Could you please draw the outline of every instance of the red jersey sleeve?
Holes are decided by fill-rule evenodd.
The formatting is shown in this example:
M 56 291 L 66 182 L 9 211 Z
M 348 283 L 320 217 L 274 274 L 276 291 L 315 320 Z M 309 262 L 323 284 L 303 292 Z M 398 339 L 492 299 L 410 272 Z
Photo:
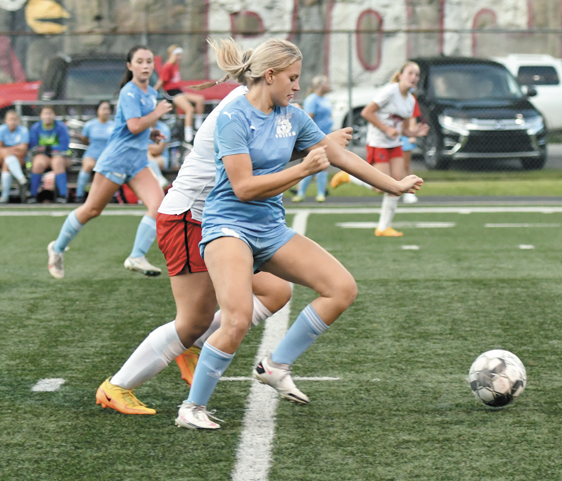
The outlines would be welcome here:
M 419 117 L 422 115 L 419 106 L 418 102 L 416 97 L 414 95 L 415 102 L 414 111 L 412 116 L 415 118 Z

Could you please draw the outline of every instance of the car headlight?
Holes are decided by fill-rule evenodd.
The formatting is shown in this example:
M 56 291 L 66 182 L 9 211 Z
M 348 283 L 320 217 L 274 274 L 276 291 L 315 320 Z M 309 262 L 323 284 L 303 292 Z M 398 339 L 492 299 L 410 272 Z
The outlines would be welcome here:
M 531 135 L 533 135 L 539 132 L 545 128 L 544 122 L 542 117 L 540 116 L 536 116 L 536 117 L 525 118 L 525 124 L 527 129 L 527 133 Z
M 470 119 L 457 118 L 442 114 L 437 117 L 438 118 L 440 125 L 446 129 L 457 133 L 461 135 L 468 135 L 471 125 L 472 125 Z

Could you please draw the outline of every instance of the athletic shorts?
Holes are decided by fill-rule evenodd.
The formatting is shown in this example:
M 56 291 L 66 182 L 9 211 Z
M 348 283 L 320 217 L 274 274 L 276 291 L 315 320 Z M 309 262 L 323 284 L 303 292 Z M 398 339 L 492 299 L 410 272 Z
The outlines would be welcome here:
M 184 95 L 184 93 L 182 90 L 178 89 L 169 89 L 171 90 L 167 90 L 166 93 L 168 96 L 173 98 L 182 95 Z
M 158 245 L 165 257 L 170 278 L 177 275 L 185 269 L 190 273 L 203 272 L 207 271 L 206 266 L 201 256 L 198 245 L 201 240 L 201 223 L 193 219 L 190 211 L 177 215 L 157 214 L 157 233 Z
M 369 164 L 372 165 L 376 163 L 388 163 L 391 158 L 403 157 L 403 151 L 401 146 L 396 147 L 392 148 L 385 148 L 373 147 L 369 145 L 366 146 L 367 152 L 367 157 L 366 159 Z
M 40 154 L 46 155 L 47 157 L 52 158 L 53 156 L 70 157 L 70 150 L 64 151 L 53 151 L 51 146 L 35 146 L 30 152 L 32 156 Z
M 406 152 L 411 151 L 415 149 L 417 145 L 415 142 L 411 143 L 408 137 L 402 135 L 401 139 L 403 152 Z
M 130 174 L 123 173 L 117 172 L 112 172 L 108 170 L 97 170 L 94 167 L 94 172 L 98 172 L 109 180 L 121 186 L 122 185 L 129 182 L 133 178 L 142 170 L 149 165 L 145 165 L 147 166 L 138 167 L 137 170 Z
M 258 272 L 261 267 L 272 258 L 274 254 L 294 236 L 296 232 L 285 225 L 282 225 L 267 232 L 267 237 L 261 236 L 256 236 L 235 228 L 215 226 L 204 229 L 203 238 L 199 244 L 201 255 L 204 259 L 204 251 L 206 244 L 216 239 L 223 237 L 235 237 L 240 239 L 246 243 L 251 249 L 254 260 L 253 268 L 254 272 Z

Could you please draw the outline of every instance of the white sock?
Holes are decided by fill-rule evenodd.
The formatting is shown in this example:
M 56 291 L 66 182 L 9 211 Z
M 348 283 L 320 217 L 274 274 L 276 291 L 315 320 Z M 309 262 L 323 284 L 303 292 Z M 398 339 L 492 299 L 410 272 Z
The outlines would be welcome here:
M 194 126 L 196 130 L 199 130 L 205 118 L 205 115 L 203 114 L 195 114 L 194 117 Z
M 399 198 L 399 197 L 388 194 L 384 194 L 382 203 L 380 219 L 379 218 L 378 229 L 382 231 L 391 226 L 392 221 L 395 213 Z
M 11 187 L 12 179 L 12 175 L 8 172 L 2 171 L 1 176 L 1 182 L 2 190 L 1 197 L 8 200 Z
M 372 186 L 369 184 L 355 177 L 350 175 L 349 178 L 351 182 L 352 183 L 356 185 L 362 186 L 367 188 L 372 189 Z
M 185 348 L 180 340 L 175 327 L 175 320 L 158 328 L 150 333 L 147 337 L 137 348 L 116 374 L 111 378 L 110 382 L 125 389 L 134 389 L 153 377 L 166 367 L 172 360 L 185 351 Z
M 257 326 L 271 316 L 272 314 L 254 294 L 253 297 L 253 306 L 252 325 Z M 194 346 L 201 349 L 209 337 L 220 327 L 221 319 L 221 310 L 218 310 L 215 315 L 211 324 L 208 329 L 200 338 L 195 341 Z
M 25 177 L 22 171 L 21 165 L 19 160 L 15 155 L 11 155 L 5 158 L 5 162 L 9 170 L 19 183 L 22 184 L 26 181 Z
M 187 142 L 191 142 L 193 139 L 193 128 L 190 126 L 185 126 L 184 129 L 184 140 Z

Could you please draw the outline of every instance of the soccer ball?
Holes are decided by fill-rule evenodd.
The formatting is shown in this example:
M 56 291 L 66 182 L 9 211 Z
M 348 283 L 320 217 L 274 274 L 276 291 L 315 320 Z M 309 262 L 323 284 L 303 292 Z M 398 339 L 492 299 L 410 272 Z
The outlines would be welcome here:
M 478 399 L 488 406 L 497 407 L 506 406 L 512 402 L 524 391 L 526 384 L 526 371 L 524 366 L 518 357 L 509 351 L 497 349 L 486 352 L 477 357 L 469 371 L 469 375 L 467 380 L 474 395 Z

